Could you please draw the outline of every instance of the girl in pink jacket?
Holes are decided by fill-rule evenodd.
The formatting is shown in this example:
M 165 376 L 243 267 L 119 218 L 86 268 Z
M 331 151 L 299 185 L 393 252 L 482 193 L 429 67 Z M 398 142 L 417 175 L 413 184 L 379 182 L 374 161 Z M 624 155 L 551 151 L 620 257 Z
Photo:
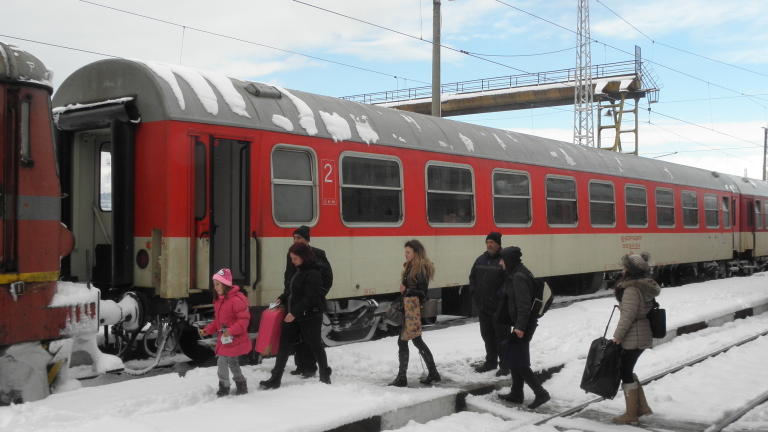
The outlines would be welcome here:
M 218 367 L 219 389 L 216 394 L 219 398 L 228 395 L 230 391 L 229 371 L 231 369 L 236 386 L 236 395 L 248 394 L 246 380 L 240 369 L 238 356 L 247 354 L 251 351 L 252 347 L 248 332 L 250 317 L 247 300 L 238 286 L 233 286 L 231 271 L 224 267 L 212 277 L 214 286 L 213 299 L 215 318 L 213 322 L 200 331 L 201 335 L 205 336 L 218 333 L 218 338 L 215 349 L 215 353 L 218 357 Z

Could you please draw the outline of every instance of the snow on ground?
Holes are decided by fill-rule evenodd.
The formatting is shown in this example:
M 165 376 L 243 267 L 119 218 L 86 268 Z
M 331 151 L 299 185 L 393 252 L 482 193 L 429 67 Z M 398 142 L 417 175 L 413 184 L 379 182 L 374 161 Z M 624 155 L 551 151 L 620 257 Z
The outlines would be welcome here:
M 334 384 L 330 386 L 284 374 L 283 387 L 270 391 L 257 391 L 258 381 L 268 378 L 274 359 L 243 368 L 252 393 L 244 396 L 215 399 L 217 380 L 215 367 L 192 369 L 184 377 L 168 374 L 69 391 L 32 403 L 0 408 L 0 428 L 4 431 L 76 430 L 121 432 L 227 429 L 233 430 L 258 429 L 280 431 L 322 431 L 357 420 L 454 393 L 464 385 L 499 381 L 492 371 L 478 375 L 471 367 L 485 356 L 478 322 L 424 333 L 424 339 L 432 351 L 444 381 L 438 387 L 422 388 L 417 380 L 424 372 L 417 352 L 412 349 L 408 379 L 411 387 L 402 389 L 385 386 L 397 374 L 397 346 L 395 337 L 327 349 Z M 744 400 L 764 391 L 768 371 L 760 369 L 760 359 L 768 358 L 768 337 L 646 386 L 646 393 L 656 416 L 705 423 L 716 421 Z M 532 343 L 532 366 L 537 371 L 564 364 L 564 368 L 544 384 L 554 398 L 546 409 L 572 406 L 594 397 L 578 389 L 589 342 L 603 334 L 615 300 L 602 297 L 549 311 L 542 320 Z M 747 278 L 734 278 L 663 289 L 658 301 L 667 311 L 668 329 L 704 320 L 768 302 L 768 280 L 763 273 Z M 642 378 L 768 328 L 768 313 L 677 338 L 643 354 L 635 371 Z M 467 398 L 468 405 L 493 404 L 499 412 L 495 418 L 475 413 L 460 413 L 422 425 L 411 423 L 402 431 L 465 430 L 468 423 L 475 430 L 504 430 L 529 424 L 543 415 L 495 404 L 496 394 Z M 562 426 L 574 430 L 615 430 L 615 426 L 604 425 L 585 419 L 562 419 Z M 598 405 L 597 410 L 618 414 L 624 406 L 622 396 Z M 552 432 L 552 426 L 538 427 L 528 426 L 523 430 Z M 502 425 L 496 417 L 513 420 Z M 619 317 L 614 316 L 609 336 Z M 526 399 L 533 398 L 527 388 Z

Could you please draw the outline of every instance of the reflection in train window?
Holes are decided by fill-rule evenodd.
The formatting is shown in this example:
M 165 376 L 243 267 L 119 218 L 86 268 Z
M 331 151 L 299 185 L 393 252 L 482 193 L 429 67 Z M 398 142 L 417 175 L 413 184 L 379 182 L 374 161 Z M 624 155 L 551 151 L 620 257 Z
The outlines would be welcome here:
M 403 220 L 402 203 L 402 189 L 401 170 L 399 161 L 394 158 L 381 158 L 342 156 L 341 165 L 341 207 L 342 219 L 345 223 L 388 224 L 398 224 Z
M 99 185 L 99 207 L 102 212 L 108 212 L 112 211 L 112 194 L 111 171 L 111 142 L 105 142 L 100 146 Z
M 674 194 L 672 190 L 658 188 L 656 191 L 657 227 L 675 227 Z
M 430 224 L 456 224 L 469 225 L 473 223 L 475 218 L 474 211 L 474 199 L 473 176 L 472 171 L 464 166 L 450 165 L 438 165 L 430 162 L 427 166 L 426 174 L 427 180 L 427 216 Z
M 729 197 L 725 196 L 722 199 L 723 222 L 724 228 L 730 228 L 730 201 Z
M 761 230 L 762 226 L 762 217 L 761 210 L 762 204 L 760 200 L 756 200 L 755 203 L 755 210 L 756 228 Z
M 638 227 L 645 228 L 648 224 L 647 201 L 647 196 L 645 187 L 639 186 L 627 185 L 625 188 L 625 198 L 626 222 L 628 227 Z
M 279 147 L 272 152 L 272 183 L 273 217 L 278 224 L 282 223 L 291 226 L 305 224 L 310 224 L 316 219 L 316 206 L 315 199 L 316 195 L 315 174 L 313 156 L 310 152 L 297 149 Z
M 574 226 L 578 223 L 576 184 L 575 180 L 571 178 L 553 177 L 546 177 L 546 184 L 547 212 L 547 221 L 550 226 Z
M 697 228 L 699 225 L 699 217 L 697 193 L 692 191 L 682 191 L 682 204 L 683 226 L 686 228 Z
M 590 219 L 592 226 L 597 226 L 610 227 L 615 226 L 615 204 L 614 187 L 612 183 L 594 181 L 590 181 L 589 185 L 590 213 Z
M 531 209 L 530 179 L 526 173 L 495 171 L 493 174 L 493 200 L 494 220 L 497 225 L 502 226 L 529 226 L 532 220 Z
M 711 194 L 704 194 L 705 212 L 705 221 L 707 228 L 719 228 L 719 218 L 718 199 L 717 195 Z

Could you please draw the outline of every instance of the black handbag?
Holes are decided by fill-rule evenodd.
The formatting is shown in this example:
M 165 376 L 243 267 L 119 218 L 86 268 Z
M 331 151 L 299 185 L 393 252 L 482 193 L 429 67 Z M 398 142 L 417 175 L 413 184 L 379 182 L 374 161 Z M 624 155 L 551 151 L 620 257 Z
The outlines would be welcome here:
M 652 337 L 657 339 L 664 338 L 667 332 L 666 327 L 666 313 L 665 309 L 661 309 L 659 303 L 653 298 L 653 307 L 647 315 L 647 319 L 649 320 L 652 334 Z
M 402 295 L 391 303 L 389 308 L 385 314 L 385 318 L 397 326 L 403 326 L 405 319 L 403 297 Z
M 611 340 L 606 338 L 608 327 L 617 306 L 614 307 L 603 337 L 595 339 L 591 344 L 584 370 L 580 387 L 587 392 L 601 396 L 608 399 L 613 399 L 618 392 L 621 381 L 621 347 Z

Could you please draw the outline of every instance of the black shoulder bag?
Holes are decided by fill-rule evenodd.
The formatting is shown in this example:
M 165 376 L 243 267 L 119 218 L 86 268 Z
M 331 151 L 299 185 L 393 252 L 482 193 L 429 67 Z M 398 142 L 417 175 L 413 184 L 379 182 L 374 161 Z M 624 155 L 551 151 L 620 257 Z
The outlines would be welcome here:
M 659 304 L 654 297 L 653 302 L 653 308 L 649 311 L 647 315 L 647 319 L 649 320 L 652 334 L 652 337 L 657 339 L 664 338 L 667 332 L 666 327 L 666 314 L 665 309 L 661 309 Z

